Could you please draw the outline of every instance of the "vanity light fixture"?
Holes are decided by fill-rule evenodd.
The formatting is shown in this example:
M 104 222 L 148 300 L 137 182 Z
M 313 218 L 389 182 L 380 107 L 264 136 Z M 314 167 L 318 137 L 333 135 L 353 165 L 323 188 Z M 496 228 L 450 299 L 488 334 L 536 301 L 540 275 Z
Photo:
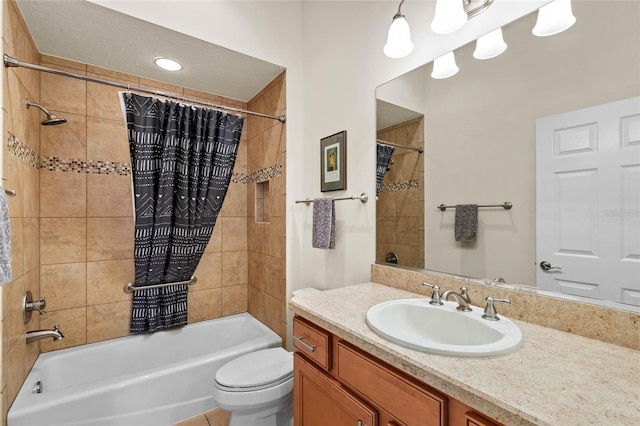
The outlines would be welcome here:
M 405 0 L 401 0 L 398 8 L 398 12 L 394 15 L 391 26 L 389 28 L 387 41 L 383 49 L 384 54 L 391 58 L 401 58 L 410 54 L 413 50 L 414 46 L 411 40 L 410 29 L 409 25 L 401 11 L 401 6 Z
M 532 32 L 536 36 L 549 36 L 557 34 L 571 27 L 576 21 L 576 19 L 572 12 L 571 4 L 571 0 L 555 0 L 550 3 L 540 8 L 538 12 L 537 20 Z
M 478 38 L 476 42 L 476 47 L 473 53 L 474 58 L 482 60 L 493 58 L 501 54 L 507 49 L 507 45 L 504 41 L 501 27 L 495 30 Z
M 459 70 L 459 69 L 455 61 L 454 51 L 451 51 L 437 58 L 433 62 L 433 69 L 431 75 L 432 78 L 437 79 L 443 79 L 448 78 L 456 74 Z
M 434 33 L 441 34 L 448 34 L 454 32 L 459 29 L 471 18 L 485 11 L 493 2 L 493 0 L 437 0 L 435 7 L 435 15 L 430 27 Z
M 152 60 L 157 66 L 165 70 L 170 71 L 179 71 L 183 69 L 182 64 L 177 61 L 173 59 L 162 57 L 157 57 Z

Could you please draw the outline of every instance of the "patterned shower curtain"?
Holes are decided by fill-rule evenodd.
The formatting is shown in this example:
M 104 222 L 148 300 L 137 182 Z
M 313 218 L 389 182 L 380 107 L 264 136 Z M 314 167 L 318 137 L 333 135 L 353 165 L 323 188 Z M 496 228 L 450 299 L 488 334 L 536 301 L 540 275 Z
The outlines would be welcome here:
M 190 280 L 209 241 L 228 188 L 235 162 L 244 121 L 243 117 L 227 113 L 129 93 L 120 93 L 127 127 L 131 158 L 135 212 L 135 286 L 141 286 Z M 133 293 L 131 331 L 135 333 L 151 333 L 156 331 L 186 325 L 188 285 L 181 284 L 159 288 L 138 290 Z
M 378 195 L 380 191 L 384 177 L 388 170 L 388 168 L 392 155 L 394 151 L 394 147 L 377 143 L 377 150 L 376 173 L 376 195 Z

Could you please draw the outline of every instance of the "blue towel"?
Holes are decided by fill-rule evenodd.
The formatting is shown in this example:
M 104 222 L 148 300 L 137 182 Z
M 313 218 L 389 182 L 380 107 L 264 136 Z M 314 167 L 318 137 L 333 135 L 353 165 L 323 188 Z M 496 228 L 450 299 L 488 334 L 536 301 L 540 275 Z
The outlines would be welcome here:
M 11 244 L 10 225 L 9 214 L 6 195 L 4 190 L 0 190 L 0 285 L 8 283 L 12 280 L 11 257 Z
M 456 205 L 455 216 L 455 241 L 475 241 L 477 232 L 478 221 L 477 204 L 465 204 L 463 205 Z
M 331 249 L 335 248 L 335 219 L 334 200 L 330 198 L 317 198 L 313 200 L 313 218 L 312 241 L 312 247 L 323 249 Z

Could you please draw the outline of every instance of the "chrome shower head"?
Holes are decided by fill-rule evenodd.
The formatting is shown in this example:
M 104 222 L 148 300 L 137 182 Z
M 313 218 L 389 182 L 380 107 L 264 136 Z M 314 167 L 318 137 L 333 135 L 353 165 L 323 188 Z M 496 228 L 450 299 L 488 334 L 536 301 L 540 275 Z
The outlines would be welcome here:
M 38 104 L 32 102 L 28 99 L 26 99 L 26 108 L 28 109 L 32 106 L 36 107 L 43 111 L 47 116 L 47 118 L 41 122 L 41 125 L 47 126 L 51 125 L 64 124 L 67 120 L 63 118 L 58 117 L 50 112 L 42 106 Z

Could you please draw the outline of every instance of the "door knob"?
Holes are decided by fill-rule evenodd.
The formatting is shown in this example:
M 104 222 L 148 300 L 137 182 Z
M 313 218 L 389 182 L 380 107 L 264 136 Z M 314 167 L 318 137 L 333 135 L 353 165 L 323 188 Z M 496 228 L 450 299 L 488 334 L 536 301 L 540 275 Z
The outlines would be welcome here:
M 540 263 L 540 268 L 545 271 L 556 270 L 560 270 L 563 268 L 559 267 L 555 267 L 551 265 L 548 261 L 543 261 L 541 262 Z

